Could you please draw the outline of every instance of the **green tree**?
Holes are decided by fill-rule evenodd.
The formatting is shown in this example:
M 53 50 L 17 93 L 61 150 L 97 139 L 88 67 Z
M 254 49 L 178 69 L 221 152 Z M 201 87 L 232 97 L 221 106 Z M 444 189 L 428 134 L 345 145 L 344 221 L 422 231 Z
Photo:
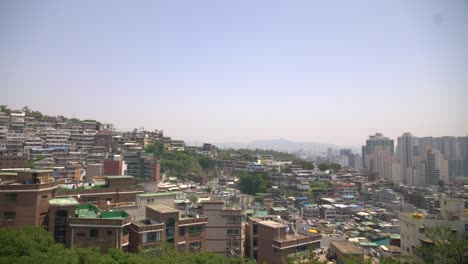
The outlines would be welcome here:
M 416 248 L 416 252 L 421 256 L 426 263 L 449 264 L 464 264 L 468 263 L 468 240 L 465 239 L 465 233 L 456 232 L 452 232 L 452 229 L 448 223 L 444 222 L 431 227 L 425 226 L 425 236 L 432 242 L 426 243 Z
M 262 173 L 254 173 L 246 172 L 241 175 L 240 180 L 240 189 L 243 193 L 251 195 L 253 195 L 257 193 L 261 193 L 266 192 L 267 188 L 271 188 L 271 181 L 267 180 L 264 174 Z
M 7 107 L 9 106 L 6 105 L 0 105 L 0 112 L 2 112 L 9 115 L 11 113 L 11 109 Z
M 293 160 L 292 164 L 295 165 L 301 165 L 303 169 L 309 170 L 313 170 L 315 167 L 314 163 L 313 162 L 301 159 L 295 159 L 297 160 Z
M 197 158 L 198 162 L 202 169 L 206 172 L 214 169 L 216 164 L 215 160 L 210 157 L 211 156 L 205 155 L 198 155 Z
M 27 114 L 30 114 L 31 113 L 31 109 L 27 106 L 25 106 L 20 110 Z
M 318 164 L 318 166 L 319 170 L 323 171 L 330 170 L 336 170 L 341 169 L 341 166 L 339 164 L 335 163 L 330 163 L 326 162 L 328 163 L 322 163 Z

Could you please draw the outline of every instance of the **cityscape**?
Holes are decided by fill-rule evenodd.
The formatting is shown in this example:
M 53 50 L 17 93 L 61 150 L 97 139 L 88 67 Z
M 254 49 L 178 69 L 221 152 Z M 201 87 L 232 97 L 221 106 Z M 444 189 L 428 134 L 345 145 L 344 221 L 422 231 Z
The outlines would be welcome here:
M 26 106 L 18 110 L 2 105 L 0 115 L 0 182 L 2 227 L 21 228 L 29 226 L 43 226 L 56 242 L 71 248 L 98 248 L 103 254 L 111 249 L 137 254 L 155 250 L 164 243 L 178 253 L 210 252 L 225 258 L 262 263 L 315 263 L 335 261 L 346 263 L 398 259 L 403 263 L 428 260 L 421 250 L 426 246 L 438 247 L 437 237 L 423 230 L 447 227 L 452 240 L 461 240 L 463 251 L 452 255 L 450 261 L 466 260 L 467 203 L 468 185 L 468 137 L 416 137 L 406 131 L 394 141 L 380 133 L 370 135 L 359 154 L 349 149 L 329 149 L 321 155 L 304 155 L 302 151 L 291 153 L 265 149 L 244 149 L 220 148 L 210 143 L 194 146 L 187 145 L 183 140 L 173 139 L 161 130 L 148 131 L 141 129 L 118 131 L 111 123 L 43 114 Z
M 98 0 L 63 1 L 51 0 L 1 0 L 0 13 L 0 264 L 343 264 L 468 264 L 468 0 L 344 0 L 322 1 L 241 0 L 231 1 L 209 0 Z

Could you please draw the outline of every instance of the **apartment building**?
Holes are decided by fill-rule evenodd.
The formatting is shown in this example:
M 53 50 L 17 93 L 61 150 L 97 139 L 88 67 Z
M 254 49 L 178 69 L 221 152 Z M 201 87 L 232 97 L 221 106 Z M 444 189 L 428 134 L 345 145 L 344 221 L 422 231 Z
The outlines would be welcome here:
M 0 217 L 2 217 L 2 221 L 0 221 L 0 226 L 5 227 L 15 227 L 43 225 L 46 220 L 47 213 L 49 209 L 49 199 L 55 197 L 55 192 L 58 187 L 51 176 L 52 170 L 33 170 L 19 169 L 0 172 L 0 177 L 1 181 L 0 188 Z
M 24 140 L 24 149 L 23 147 L 24 153 L 29 154 L 31 150 L 31 149 L 38 148 L 42 148 L 43 146 L 43 141 L 42 139 L 38 137 L 33 136 L 31 137 L 26 137 Z
M 245 222 L 246 210 L 231 206 L 226 205 L 223 200 L 208 200 L 201 202 L 200 212 L 208 218 L 208 222 L 206 225 L 206 250 L 218 254 L 226 256 L 237 256 L 244 257 L 245 231 Z
M 11 113 L 10 114 L 10 130 L 13 131 L 21 133 L 23 132 L 25 124 L 25 113 L 23 112 L 13 112 Z
M 121 203 L 135 203 L 136 195 L 144 192 L 144 187 L 132 187 L 134 182 L 134 176 L 120 175 L 118 176 L 105 176 L 95 180 L 96 182 L 100 180 L 105 184 L 99 185 L 95 184 L 94 188 L 86 189 L 60 189 L 57 193 L 57 198 L 74 197 L 81 203 L 90 203 L 95 205 L 102 209 L 106 209 Z
M 129 226 L 132 220 L 127 213 L 119 211 L 115 212 L 111 211 L 102 211 L 96 206 L 92 204 L 79 204 L 75 198 L 68 197 L 52 199 L 49 202 L 50 206 L 48 224 L 49 231 L 57 242 L 63 243 L 70 247 L 98 247 L 101 252 L 105 252 L 110 248 L 116 248 L 124 251 L 128 251 L 129 239 Z
M 155 248 L 162 241 L 166 241 L 165 224 L 156 221 L 149 218 L 144 218 L 144 219 L 133 221 L 129 227 L 130 232 L 129 237 L 130 244 L 129 247 L 129 251 L 135 253 L 141 252 L 148 251 Z
M 427 215 L 411 213 L 399 213 L 400 226 L 401 246 L 402 254 L 416 258 L 416 260 L 420 260 L 418 255 L 415 249 L 419 246 L 432 243 L 425 235 L 426 228 L 441 225 L 449 225 L 454 233 L 462 239 L 468 239 L 467 226 L 468 228 L 468 213 L 465 212 L 463 199 L 458 199 L 445 197 L 441 197 L 441 215 Z
M 253 228 L 257 233 L 258 238 L 257 243 L 257 263 L 267 263 L 276 264 L 283 263 L 287 260 L 288 256 L 306 251 L 311 248 L 316 248 L 320 247 L 321 234 L 319 235 L 308 237 L 304 235 L 296 233 L 291 225 L 270 220 L 256 221 L 256 227 Z
M 304 204 L 302 208 L 302 218 L 306 220 L 318 219 L 320 216 L 320 210 L 318 206 L 314 204 Z
M 18 152 L 23 152 L 23 146 L 25 138 L 25 135 L 22 133 L 12 132 L 8 132 L 7 134 L 6 132 L 6 137 L 5 142 L 6 146 L 6 150 L 11 153 Z
M 320 210 L 320 217 L 327 221 L 335 221 L 337 216 L 336 209 L 333 205 L 327 204 L 323 204 L 319 206 Z
M 70 135 L 69 131 L 61 129 L 48 128 L 44 128 L 46 129 L 42 129 L 39 133 L 39 136 L 44 140 L 46 149 L 47 148 L 54 147 L 68 147 L 72 144 L 69 141 Z
M 0 171 L 1 169 L 14 168 L 24 168 L 26 163 L 27 158 L 25 155 L 11 154 L 1 154 L 0 157 Z
M 206 224 L 209 222 L 207 217 L 194 212 L 178 210 L 163 204 L 152 204 L 146 206 L 146 218 L 148 218 L 159 223 L 164 223 L 165 242 L 174 246 L 174 249 L 180 252 L 187 252 L 206 251 Z

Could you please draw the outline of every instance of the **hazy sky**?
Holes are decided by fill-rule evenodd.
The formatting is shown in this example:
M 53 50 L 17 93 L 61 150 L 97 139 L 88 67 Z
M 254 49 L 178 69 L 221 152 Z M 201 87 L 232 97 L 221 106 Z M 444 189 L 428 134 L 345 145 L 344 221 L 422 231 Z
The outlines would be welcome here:
M 283 138 L 298 140 L 360 146 L 371 132 L 379 131 L 393 138 L 408 130 L 417 136 L 468 135 L 468 1 L 389 0 L 347 1 L 252 1 L 191 1 L 114 1 L 32 1 L 0 1 L 0 103 L 19 108 L 25 105 L 48 114 L 61 114 L 110 122 L 120 129 L 143 127 L 147 129 L 162 129 L 173 138 L 213 142 Z

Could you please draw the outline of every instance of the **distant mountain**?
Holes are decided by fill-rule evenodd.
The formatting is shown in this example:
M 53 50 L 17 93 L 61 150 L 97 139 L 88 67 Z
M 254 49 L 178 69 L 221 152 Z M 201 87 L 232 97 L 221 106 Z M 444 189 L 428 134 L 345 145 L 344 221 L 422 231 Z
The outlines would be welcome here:
M 357 152 L 360 150 L 356 147 L 342 146 L 326 143 L 305 142 L 297 141 L 292 141 L 285 139 L 274 139 L 272 140 L 258 140 L 247 143 L 231 142 L 217 143 L 216 146 L 223 148 L 232 148 L 237 149 L 241 148 L 256 149 L 270 149 L 278 151 L 289 152 L 296 152 L 300 150 L 304 152 L 315 153 L 326 153 L 328 148 L 338 149 L 349 148 L 353 150 L 353 152 Z

